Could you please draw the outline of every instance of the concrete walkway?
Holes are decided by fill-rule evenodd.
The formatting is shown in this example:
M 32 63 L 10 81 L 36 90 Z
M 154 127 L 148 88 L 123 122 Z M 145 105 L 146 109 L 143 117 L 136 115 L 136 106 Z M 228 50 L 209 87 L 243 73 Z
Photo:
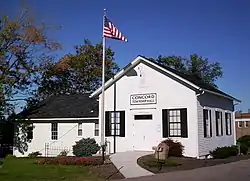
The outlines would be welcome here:
M 169 173 L 157 174 L 153 176 L 137 177 L 139 178 L 124 179 L 124 181 L 177 181 L 240 181 L 250 181 L 250 160 L 241 160 L 241 161 L 225 164 L 208 167 L 204 167 L 192 170 L 182 171 L 171 172 Z
M 127 152 L 122 152 L 111 155 L 110 158 L 112 162 L 116 167 L 118 169 L 120 169 L 120 173 L 122 173 L 125 178 L 129 178 L 145 176 L 149 176 L 154 175 L 154 174 L 140 167 L 137 163 L 137 159 L 142 156 L 150 154 L 154 153 L 153 152 L 149 152 L 133 151 L 129 151 Z

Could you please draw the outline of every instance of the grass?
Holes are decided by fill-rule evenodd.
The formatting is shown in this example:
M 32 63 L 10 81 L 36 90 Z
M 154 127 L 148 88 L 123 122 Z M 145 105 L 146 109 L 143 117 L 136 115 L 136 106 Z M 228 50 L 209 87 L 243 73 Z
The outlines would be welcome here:
M 84 181 L 100 181 L 105 179 L 100 178 L 94 174 L 90 172 L 88 168 L 86 167 L 66 165 L 39 165 L 35 164 L 35 160 L 33 159 L 11 158 L 6 158 L 4 161 L 3 167 L 0 171 L 0 180 L 3 181 L 15 181 L 19 180 L 26 181 Z

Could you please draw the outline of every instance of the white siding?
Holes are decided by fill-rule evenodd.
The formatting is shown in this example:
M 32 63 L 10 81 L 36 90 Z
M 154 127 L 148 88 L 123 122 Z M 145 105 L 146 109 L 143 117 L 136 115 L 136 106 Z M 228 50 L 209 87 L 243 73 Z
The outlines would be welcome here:
M 209 154 L 209 151 L 213 150 L 217 147 L 228 146 L 233 145 L 235 142 L 234 120 L 234 108 L 233 101 L 231 100 L 216 96 L 211 94 L 206 93 L 201 95 L 198 98 L 197 104 L 198 108 L 198 134 L 199 132 L 198 140 L 199 144 L 198 148 L 199 152 L 199 156 L 202 157 L 207 154 Z M 209 108 L 211 110 L 212 128 L 212 137 L 210 138 L 204 138 L 203 116 L 203 107 Z M 222 111 L 223 125 L 223 136 L 216 136 L 216 131 L 215 112 L 217 110 Z M 232 135 L 226 135 L 225 115 L 225 111 L 231 112 L 232 118 L 231 116 L 232 121 L 231 124 L 232 131 Z
M 152 150 L 152 146 L 156 145 L 163 140 L 162 135 L 162 109 L 183 108 L 187 108 L 188 126 L 188 138 L 174 138 L 177 140 L 181 141 L 185 148 L 185 156 L 197 156 L 198 135 L 197 128 L 197 110 L 196 95 L 194 91 L 181 84 L 144 64 L 141 63 L 133 69 L 137 72 L 138 76 L 124 76 L 116 82 L 116 90 L 114 90 L 115 86 L 113 85 L 105 91 L 105 111 L 114 111 L 114 91 L 116 91 L 116 111 L 123 110 L 125 111 L 125 137 L 117 137 L 116 146 L 117 144 L 117 152 L 132 150 L 139 147 L 140 143 L 142 149 Z M 130 105 L 130 95 L 135 94 L 143 94 L 145 93 L 157 93 L 157 104 L 145 105 Z M 134 127 L 135 122 L 133 118 L 134 114 L 142 114 L 145 113 L 153 113 L 153 121 L 145 121 L 141 128 Z M 147 141 L 146 145 L 141 144 L 139 137 L 144 135 L 145 131 L 147 132 L 146 138 L 144 137 Z M 107 137 L 107 138 L 111 145 L 111 154 L 113 151 L 113 137 Z M 139 76 L 140 72 L 143 76 Z M 134 134 L 138 135 L 135 138 Z M 100 96 L 100 103 L 101 101 L 101 94 Z M 139 66 L 141 70 L 138 70 Z
M 58 140 L 51 140 L 51 124 L 49 123 L 34 123 L 33 138 L 31 142 L 32 143 L 28 143 L 28 148 L 27 152 L 23 155 L 16 150 L 15 149 L 14 154 L 17 156 L 26 156 L 30 153 L 32 152 L 39 151 L 44 155 L 45 155 L 45 143 L 49 143 L 50 145 L 50 149 L 48 150 L 49 156 L 57 156 L 63 149 L 67 149 L 71 150 L 69 154 L 70 155 L 72 155 L 72 147 L 75 143 L 77 141 L 84 137 L 90 137 L 95 138 L 94 135 L 94 123 L 83 123 L 83 136 L 81 137 L 77 136 L 78 132 L 77 127 L 78 123 L 58 123 Z

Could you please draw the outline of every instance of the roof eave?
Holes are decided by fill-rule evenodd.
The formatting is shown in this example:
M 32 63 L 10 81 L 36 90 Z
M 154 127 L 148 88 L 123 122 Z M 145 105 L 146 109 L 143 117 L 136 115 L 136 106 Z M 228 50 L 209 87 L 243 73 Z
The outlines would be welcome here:
M 229 99 L 237 102 L 237 103 L 241 103 L 241 100 L 238 99 L 230 96 L 228 96 L 218 93 L 205 89 L 201 89 L 204 90 L 206 92 L 216 95 Z

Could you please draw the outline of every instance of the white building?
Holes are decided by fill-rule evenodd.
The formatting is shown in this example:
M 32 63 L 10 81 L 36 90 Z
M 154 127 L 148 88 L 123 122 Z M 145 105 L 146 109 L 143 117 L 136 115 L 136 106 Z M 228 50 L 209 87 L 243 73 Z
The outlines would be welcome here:
M 235 102 L 241 102 L 227 94 L 204 83 L 200 80 L 183 74 L 167 67 L 163 67 L 152 62 L 140 56 L 139 56 L 118 73 L 105 84 L 105 136 L 108 142 L 107 153 L 122 152 L 132 150 L 150 150 L 160 142 L 165 139 L 170 138 L 181 141 L 185 148 L 184 155 L 194 157 L 201 158 L 217 147 L 231 145 L 235 144 L 234 111 Z M 46 155 L 45 143 L 59 147 L 71 148 L 76 141 L 83 137 L 93 137 L 100 144 L 99 123 L 101 100 L 101 88 L 100 88 L 92 93 L 89 98 L 85 95 L 59 96 L 47 100 L 35 111 L 28 113 L 26 117 L 34 123 L 33 138 L 29 144 L 27 154 L 34 151 L 40 151 Z M 116 132 L 116 136 L 114 136 L 114 120 L 115 114 L 117 119 Z M 59 108 L 56 110 L 51 110 L 52 105 Z M 20 155 L 16 150 L 15 155 Z M 99 100 L 99 109 L 98 104 L 97 100 Z

